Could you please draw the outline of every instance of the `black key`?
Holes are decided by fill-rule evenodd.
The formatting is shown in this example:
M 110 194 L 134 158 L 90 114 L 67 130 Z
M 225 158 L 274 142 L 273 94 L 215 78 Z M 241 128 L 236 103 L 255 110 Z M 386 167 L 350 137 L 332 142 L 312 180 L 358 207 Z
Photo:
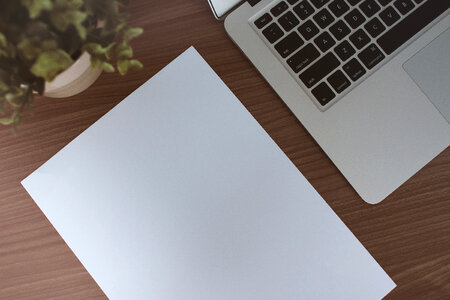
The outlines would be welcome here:
M 314 96 L 322 106 L 324 106 L 332 100 L 335 96 L 334 92 L 331 89 L 325 82 L 323 82 L 320 84 L 315 88 L 311 91 Z
M 310 88 L 316 84 L 330 73 L 340 65 L 339 60 L 335 56 L 335 55 L 330 52 L 316 62 L 299 76 L 303 83 L 309 88 Z
M 263 28 L 263 27 L 271 22 L 273 18 L 267 13 L 264 14 L 264 15 L 259 18 L 254 22 L 255 26 L 259 29 Z
M 325 5 L 326 3 L 330 1 L 331 0 L 311 0 L 311 1 L 316 8 L 318 9 Z
M 317 26 L 310 20 L 308 20 L 302 25 L 298 28 L 298 30 L 306 40 L 308 40 L 315 36 L 315 35 L 319 33 L 319 30 Z
M 280 55 L 284 58 L 285 58 L 291 54 L 299 48 L 304 44 L 304 42 L 296 32 L 293 32 L 290 34 L 275 45 L 275 48 Z
M 328 6 L 329 8 L 338 19 L 342 15 L 349 10 L 349 7 L 347 3 L 343 0 L 338 0 L 334 1 Z
M 343 42 L 334 48 L 335 53 L 337 54 L 342 61 L 345 61 L 351 57 L 356 52 L 355 50 L 348 41 L 343 41 Z
M 383 60 L 385 57 L 383 53 L 380 50 L 375 44 L 372 44 L 358 54 L 358 57 L 368 69 L 371 69 Z
M 297 5 L 293 8 L 294 12 L 298 15 L 301 20 L 304 20 L 312 14 L 313 14 L 315 10 L 314 9 L 309 3 L 309 2 L 305 0 L 303 1 L 302 1 Z
M 290 11 L 286 13 L 278 19 L 279 24 L 283 27 L 285 31 L 289 31 L 295 27 L 300 23 L 299 21 L 292 12 L 291 13 Z
M 346 73 L 351 79 L 352 81 L 356 81 L 362 76 L 366 73 L 366 71 L 362 65 L 354 58 L 353 57 L 348 63 L 343 66 L 343 69 Z
M 373 0 L 366 0 L 359 6 L 360 8 L 367 17 L 369 18 L 376 14 L 381 9 L 379 5 Z
M 320 28 L 324 29 L 325 28 L 332 23 L 335 19 L 326 8 L 324 8 L 316 14 L 315 14 L 313 18 Z
M 288 3 L 292 5 L 299 1 L 300 0 L 288 0 Z
M 394 0 L 378 0 L 379 3 L 384 6 L 388 5 L 389 3 L 393 1 Z
M 337 93 L 341 93 L 343 91 L 348 87 L 352 84 L 351 83 L 347 78 L 342 72 L 343 71 L 338 70 L 329 77 L 328 78 L 327 80 L 328 82 L 333 88 Z
M 276 17 L 277 17 L 282 14 L 282 13 L 288 9 L 288 5 L 283 1 L 282 1 L 270 10 L 272 14 Z
M 370 39 L 368 35 L 361 29 L 358 29 L 354 34 L 350 35 L 349 39 L 357 49 L 361 49 L 362 48 L 370 42 Z
M 386 28 L 381 22 L 378 18 L 375 17 L 375 18 L 368 22 L 364 27 L 367 31 L 373 38 L 376 37 L 382 33 Z
M 394 6 L 398 9 L 401 14 L 404 15 L 411 11 L 414 7 L 414 3 L 410 0 L 398 0 L 394 2 Z M 447 0 L 438 0 L 441 1 L 449 1 Z
M 450 5 L 450 1 L 445 1 L 438 0 L 434 1 L 428 1 L 420 6 L 404 19 L 379 38 L 377 42 L 387 55 L 392 53 L 434 20 L 448 9 Z
M 329 28 L 329 30 L 338 41 L 342 39 L 350 33 L 350 28 L 341 20 L 340 20 L 337 22 Z
M 424 0 L 414 0 L 415 3 L 418 4 L 422 3 Z
M 354 29 L 361 25 L 366 19 L 365 18 L 358 9 L 354 9 L 344 17 L 344 18 L 349 25 Z
M 323 32 L 323 33 L 318 36 L 318 37 L 314 39 L 315 44 L 317 45 L 322 52 L 326 52 L 329 49 L 336 44 L 336 43 L 329 33 L 327 32 Z
M 359 2 L 363 0 L 347 0 L 351 5 L 355 5 L 359 3 Z
M 396 12 L 392 6 L 390 6 L 387 8 L 379 14 L 380 17 L 387 26 L 390 26 L 400 19 L 400 15 Z
M 284 34 L 280 27 L 275 23 L 273 23 L 268 26 L 262 31 L 263 34 L 267 39 L 270 43 L 273 43 L 283 36 Z
M 287 60 L 288 65 L 290 66 L 295 73 L 298 73 L 320 56 L 320 52 L 311 44 L 309 44 L 303 48 Z

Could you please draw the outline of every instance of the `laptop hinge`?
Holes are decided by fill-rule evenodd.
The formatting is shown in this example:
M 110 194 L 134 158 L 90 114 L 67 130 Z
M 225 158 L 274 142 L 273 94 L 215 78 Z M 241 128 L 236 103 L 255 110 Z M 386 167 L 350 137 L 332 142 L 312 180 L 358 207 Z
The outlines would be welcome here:
M 260 2 L 262 1 L 260 0 L 248 0 L 247 2 L 253 7 L 254 6 Z

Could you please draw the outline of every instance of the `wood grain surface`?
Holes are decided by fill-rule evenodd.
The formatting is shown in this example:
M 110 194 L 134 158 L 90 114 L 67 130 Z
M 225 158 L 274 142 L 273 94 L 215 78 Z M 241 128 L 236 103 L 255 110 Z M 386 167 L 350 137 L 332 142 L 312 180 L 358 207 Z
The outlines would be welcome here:
M 132 25 L 143 27 L 146 33 L 133 43 L 135 54 L 145 65 L 144 70 L 122 77 L 117 74 L 103 74 L 91 88 L 79 95 L 65 99 L 37 98 L 33 116 L 27 116 L 18 133 L 14 134 L 10 128 L 0 127 L 0 299 L 102 299 L 106 297 L 20 184 L 21 180 L 32 172 L 119 102 L 191 45 L 195 47 L 258 121 L 399 286 L 385 299 L 450 299 L 450 149 L 446 150 L 380 204 L 374 206 L 364 203 L 318 145 L 246 58 L 227 36 L 222 23 L 213 18 L 206 0 L 133 0 L 131 5 Z

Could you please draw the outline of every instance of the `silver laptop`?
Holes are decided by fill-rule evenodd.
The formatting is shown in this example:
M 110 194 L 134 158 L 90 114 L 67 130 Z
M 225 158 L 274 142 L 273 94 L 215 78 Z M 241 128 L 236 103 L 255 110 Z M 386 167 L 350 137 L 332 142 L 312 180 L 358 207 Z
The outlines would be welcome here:
M 225 19 L 225 28 L 232 39 L 242 50 L 327 154 L 358 193 L 366 202 L 374 204 L 380 202 L 442 151 L 450 145 L 450 0 L 253 0 L 248 1 L 224 0 L 208 0 L 217 19 Z

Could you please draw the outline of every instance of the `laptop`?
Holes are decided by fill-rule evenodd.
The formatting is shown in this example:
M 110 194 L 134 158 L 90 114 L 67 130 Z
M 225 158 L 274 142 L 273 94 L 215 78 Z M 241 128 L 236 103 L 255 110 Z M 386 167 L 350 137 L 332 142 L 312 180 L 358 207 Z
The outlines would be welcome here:
M 248 1 L 226 0 L 208 0 L 217 19 L 223 19 L 227 33 L 254 65 L 322 148 L 365 202 L 374 204 L 383 200 L 431 160 L 450 145 L 450 1 L 446 0 L 252 0 Z

